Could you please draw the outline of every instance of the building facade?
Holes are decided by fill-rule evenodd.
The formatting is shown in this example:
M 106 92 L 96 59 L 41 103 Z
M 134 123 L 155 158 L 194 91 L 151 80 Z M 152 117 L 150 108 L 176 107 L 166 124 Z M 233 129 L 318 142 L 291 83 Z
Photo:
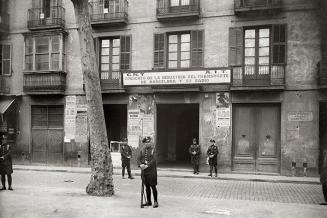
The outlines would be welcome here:
M 324 74 L 326 74 L 326 34 L 320 9 L 326 7 L 325 1 L 284 0 L 149 0 L 140 2 L 135 0 L 91 0 L 89 9 L 101 82 L 103 103 L 108 136 L 114 157 L 120 149 L 114 142 L 127 137 L 135 152 L 140 148 L 142 137 L 151 136 L 156 145 L 159 164 L 187 164 L 189 160 L 188 148 L 193 138 L 197 138 L 201 147 L 201 168 L 206 169 L 206 153 L 210 139 L 215 139 L 220 151 L 218 162 L 220 172 L 264 173 L 286 175 L 318 175 L 320 149 L 324 148 L 327 137 L 325 123 L 327 112 Z M 72 3 L 68 0 L 46 0 L 2 1 L 1 22 L 1 132 L 10 135 L 13 144 L 16 163 L 80 166 L 88 165 L 89 155 L 87 108 L 84 90 L 77 27 Z

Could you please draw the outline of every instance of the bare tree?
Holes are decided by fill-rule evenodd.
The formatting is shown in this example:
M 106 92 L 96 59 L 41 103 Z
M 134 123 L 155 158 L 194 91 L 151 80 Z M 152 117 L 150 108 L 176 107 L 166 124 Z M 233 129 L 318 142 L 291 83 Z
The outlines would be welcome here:
M 90 134 L 91 154 L 91 161 L 92 173 L 90 182 L 86 188 L 86 192 L 91 195 L 104 196 L 112 196 L 114 193 L 113 178 L 112 180 L 113 171 L 111 155 L 109 149 L 104 116 L 102 99 L 100 82 L 93 41 L 92 30 L 88 8 L 88 0 L 71 0 L 74 6 L 76 21 L 78 25 L 78 29 L 80 45 L 80 49 L 83 75 L 84 77 L 86 97 L 88 108 L 88 121 Z

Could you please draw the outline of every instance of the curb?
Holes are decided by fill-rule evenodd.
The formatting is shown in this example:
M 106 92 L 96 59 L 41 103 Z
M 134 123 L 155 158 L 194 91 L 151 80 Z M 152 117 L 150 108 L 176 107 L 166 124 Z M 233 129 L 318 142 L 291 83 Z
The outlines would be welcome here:
M 320 181 L 309 181 L 293 180 L 275 179 L 245 178 L 237 178 L 233 177 L 231 178 L 222 176 L 220 176 L 225 174 L 221 174 L 217 177 L 200 176 L 186 175 L 165 174 L 165 172 L 175 172 L 177 171 L 191 174 L 191 171 L 173 170 L 165 170 L 167 169 L 161 170 L 159 168 L 158 173 L 158 177 L 177 178 L 198 179 L 214 180 L 245 181 L 260 182 L 277 183 L 281 183 L 302 184 L 309 184 L 320 185 Z M 63 169 L 59 169 L 49 168 L 51 169 L 43 168 L 26 168 L 17 166 L 13 166 L 14 170 L 23 171 L 29 171 L 50 172 L 56 172 L 73 173 L 90 174 L 91 172 L 89 168 L 79 168 Z M 119 168 L 114 168 L 113 175 L 121 175 L 119 171 L 118 173 L 115 169 L 121 169 Z M 140 176 L 140 173 L 136 172 L 136 174 L 134 171 L 133 175 L 136 176 Z

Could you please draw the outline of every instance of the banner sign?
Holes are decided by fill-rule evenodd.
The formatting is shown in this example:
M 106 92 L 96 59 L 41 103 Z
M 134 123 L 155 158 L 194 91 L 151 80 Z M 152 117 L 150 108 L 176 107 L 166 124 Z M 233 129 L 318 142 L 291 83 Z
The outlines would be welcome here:
M 229 68 L 224 70 L 211 70 L 189 71 L 182 71 L 160 72 L 145 72 L 123 73 L 123 82 L 124 86 L 140 86 L 163 85 L 174 85 L 197 84 L 211 84 L 230 83 L 230 73 L 231 75 Z

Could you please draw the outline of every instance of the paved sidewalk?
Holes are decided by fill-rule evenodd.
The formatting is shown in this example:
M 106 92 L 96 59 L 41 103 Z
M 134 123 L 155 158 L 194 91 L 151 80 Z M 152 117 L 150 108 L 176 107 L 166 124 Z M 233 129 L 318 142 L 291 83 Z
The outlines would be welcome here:
M 162 168 L 158 168 L 158 176 L 161 177 L 187 178 L 215 179 L 228 180 L 251 181 L 269 182 L 282 183 L 288 183 L 311 184 L 320 184 L 319 177 L 290 177 L 286 176 L 266 175 L 245 174 L 233 173 L 220 173 L 217 178 L 213 177 L 212 178 L 207 176 L 209 174 L 206 172 L 198 175 L 194 175 L 191 170 L 187 169 Z M 46 166 L 24 165 L 14 165 L 14 170 L 21 170 L 44 171 L 66 172 L 81 173 L 90 173 L 91 169 L 87 167 L 66 167 Z M 114 175 L 121 175 L 121 168 L 114 168 Z M 134 170 L 131 172 L 135 175 L 140 175 L 140 172 L 138 170 Z

